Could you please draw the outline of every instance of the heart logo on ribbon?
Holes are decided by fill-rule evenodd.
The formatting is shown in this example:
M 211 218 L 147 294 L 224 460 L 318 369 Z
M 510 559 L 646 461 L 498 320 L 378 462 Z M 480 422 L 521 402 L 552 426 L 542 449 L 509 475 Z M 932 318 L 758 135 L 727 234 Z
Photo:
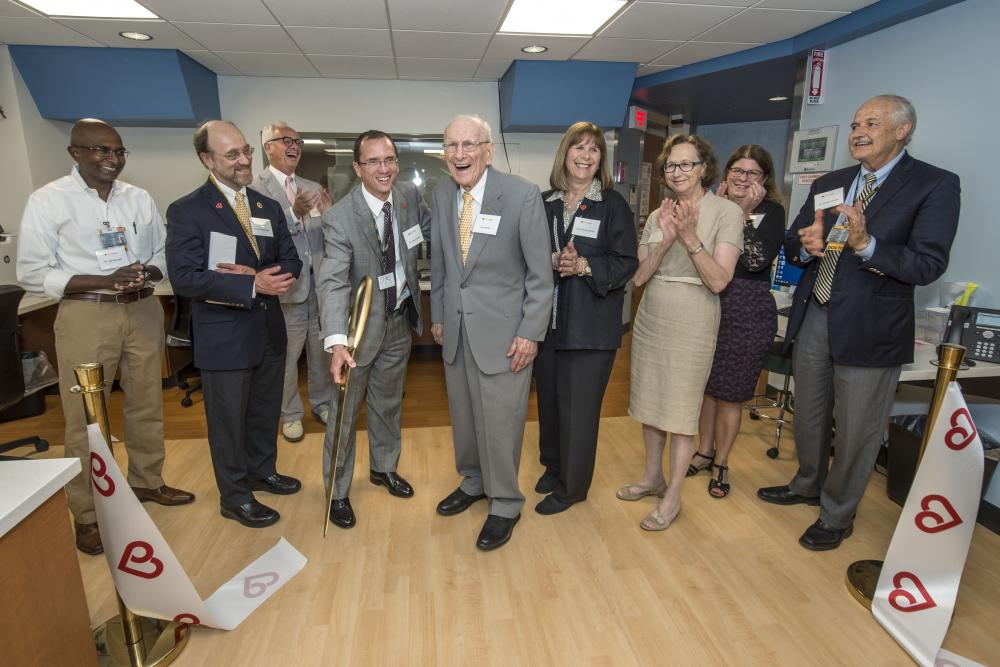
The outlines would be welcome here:
M 937 533 L 961 524 L 963 521 L 947 498 L 938 494 L 926 495 L 919 504 L 923 510 L 915 515 L 914 521 L 917 527 L 925 533 Z M 947 520 L 941 513 L 931 509 L 932 502 L 940 505 L 949 518 Z
M 90 455 L 92 484 L 93 488 L 104 497 L 109 497 L 115 493 L 115 486 L 114 482 L 107 474 L 107 466 L 102 457 L 95 453 L 91 452 Z M 106 485 L 102 486 L 98 480 L 104 480 Z
M 945 435 L 945 444 L 951 449 L 955 451 L 959 451 L 965 448 L 977 435 L 977 431 L 970 414 L 967 408 L 963 407 L 955 411 L 952 415 L 950 421 L 953 428 L 949 429 Z M 965 424 L 959 424 L 960 416 Z
M 263 594 L 267 588 L 277 582 L 280 578 L 277 572 L 272 571 L 256 575 L 247 576 L 244 580 L 244 596 L 248 598 L 256 598 Z
M 888 603 L 900 612 L 913 612 L 925 610 L 937 606 L 918 577 L 911 572 L 901 571 L 894 576 L 892 582 L 895 588 L 888 596 Z M 903 582 L 908 580 L 911 582 L 920 595 L 921 599 L 903 587 Z
M 174 631 L 174 640 L 175 644 L 179 643 L 181 639 L 188 631 L 191 624 L 200 624 L 200 621 L 197 616 L 189 613 L 181 613 L 173 618 L 173 622 L 178 624 Z
M 149 543 L 142 541 L 133 541 L 127 545 L 118 565 L 118 569 L 126 573 L 146 579 L 154 579 L 162 574 L 164 567 L 162 561 L 153 555 L 153 548 Z M 133 565 L 144 565 L 149 564 L 149 568 L 139 569 L 132 566 Z

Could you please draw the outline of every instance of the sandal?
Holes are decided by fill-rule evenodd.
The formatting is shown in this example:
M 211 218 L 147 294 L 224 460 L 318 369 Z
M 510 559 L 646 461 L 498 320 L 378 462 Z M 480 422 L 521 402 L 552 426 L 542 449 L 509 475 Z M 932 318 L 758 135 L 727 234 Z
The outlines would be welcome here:
M 659 505 L 646 516 L 640 523 L 640 528 L 647 531 L 661 531 L 666 530 L 679 515 L 681 508 L 679 501 L 676 510 L 671 516 L 666 516 L 661 510 Z
M 730 467 L 713 463 L 712 467 L 719 470 L 717 477 L 712 477 L 709 482 L 708 487 L 708 491 L 711 496 L 719 499 L 724 498 L 730 493 L 731 484 L 723 481 L 725 473 Z
M 618 490 L 616 494 L 617 498 L 627 501 L 636 501 L 646 496 L 655 495 L 662 499 L 666 493 L 667 487 L 666 481 L 662 481 L 655 487 L 650 487 L 637 483 L 627 485 Z
M 708 465 L 696 465 L 693 463 L 689 464 L 686 474 L 686 477 L 694 476 L 704 470 L 710 470 L 713 464 L 714 458 L 714 452 L 709 455 L 703 454 L 699 451 L 696 451 L 692 458 L 692 462 L 695 456 L 708 461 Z

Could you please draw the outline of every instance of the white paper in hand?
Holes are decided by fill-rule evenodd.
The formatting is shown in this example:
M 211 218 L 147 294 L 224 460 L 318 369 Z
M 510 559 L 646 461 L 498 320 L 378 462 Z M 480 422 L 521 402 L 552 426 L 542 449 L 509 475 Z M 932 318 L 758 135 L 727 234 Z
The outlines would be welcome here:
M 217 270 L 218 264 L 223 263 L 235 264 L 237 237 L 212 231 L 210 235 L 209 255 L 207 268 L 211 270 Z

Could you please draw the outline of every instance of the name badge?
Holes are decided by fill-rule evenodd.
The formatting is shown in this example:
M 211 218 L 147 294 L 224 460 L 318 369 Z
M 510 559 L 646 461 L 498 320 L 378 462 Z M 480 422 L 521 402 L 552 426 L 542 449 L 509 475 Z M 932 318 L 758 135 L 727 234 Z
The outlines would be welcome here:
M 844 191 L 842 187 L 830 191 L 815 195 L 814 200 L 815 210 L 827 209 L 835 207 L 844 203 Z
M 378 277 L 379 290 L 385 290 L 391 288 L 395 286 L 395 273 L 387 273 L 379 276 Z
M 403 231 L 403 237 L 407 247 L 407 249 L 412 249 L 423 242 L 423 236 L 419 225 L 415 225 Z
M 480 233 L 495 236 L 502 216 L 496 215 L 484 214 L 480 213 L 477 217 L 474 223 L 473 229 L 473 233 Z
M 758 228 L 765 216 L 765 214 L 751 214 L 751 219 L 753 228 L 756 229 Z
M 251 228 L 255 236 L 269 237 L 273 237 L 273 232 L 271 222 L 268 218 L 263 218 L 251 217 Z
M 96 251 L 96 255 L 100 270 L 104 271 L 113 270 L 130 264 L 125 246 L 117 245 Z
M 597 238 L 600 226 L 600 219 L 594 219 L 584 218 L 579 216 L 575 218 L 573 225 L 573 234 L 589 238 Z

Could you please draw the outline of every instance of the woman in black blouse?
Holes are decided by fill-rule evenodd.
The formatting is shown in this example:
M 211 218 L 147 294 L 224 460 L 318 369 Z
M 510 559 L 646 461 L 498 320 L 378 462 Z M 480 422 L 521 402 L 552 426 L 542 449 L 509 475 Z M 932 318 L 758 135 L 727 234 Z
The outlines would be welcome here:
M 534 490 L 548 495 L 535 507 L 538 513 L 547 515 L 561 512 L 586 498 L 593 477 L 602 400 L 622 337 L 622 317 L 625 288 L 638 266 L 637 245 L 633 214 L 625 199 L 614 190 L 602 129 L 590 122 L 577 122 L 568 129 L 558 147 L 550 177 L 551 190 L 543 194 L 549 231 L 555 285 L 552 316 L 545 340 L 540 344 L 534 367 L 539 425 L 540 462 L 546 467 Z
M 716 193 L 738 204 L 744 212 L 744 251 L 736 267 L 733 280 L 721 294 L 721 316 L 712 370 L 705 390 L 699 424 L 699 450 L 693 455 L 687 476 L 710 468 L 709 494 L 718 499 L 729 494 L 728 458 L 740 426 L 743 403 L 750 400 L 777 330 L 776 304 L 770 293 L 770 268 L 782 245 L 785 228 L 785 215 L 776 186 L 772 157 L 759 145 L 744 145 L 735 150 L 727 162 L 724 181 Z

